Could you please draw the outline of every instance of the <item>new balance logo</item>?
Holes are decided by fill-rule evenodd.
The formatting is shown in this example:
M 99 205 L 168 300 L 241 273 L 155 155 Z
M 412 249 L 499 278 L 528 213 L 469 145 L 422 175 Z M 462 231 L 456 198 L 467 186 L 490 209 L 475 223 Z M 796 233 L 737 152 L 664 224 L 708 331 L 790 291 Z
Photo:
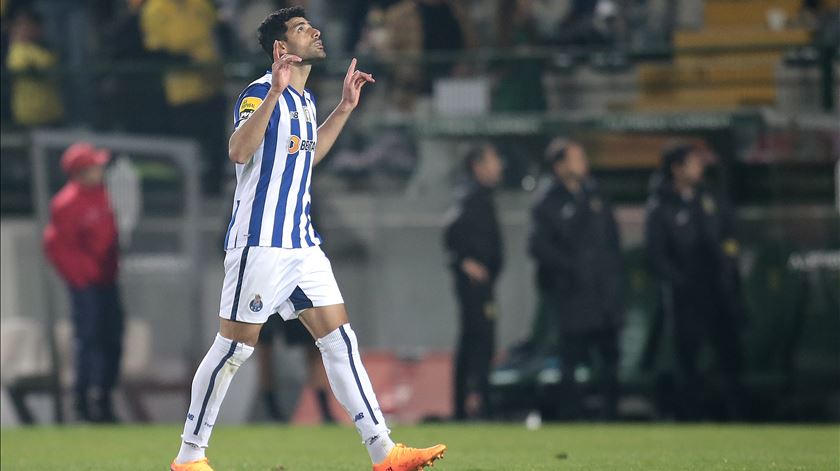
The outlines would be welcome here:
M 354 423 L 360 421 L 358 420 L 362 420 L 364 417 L 364 416 L 363 412 L 359 412 L 354 418 L 353 421 Z
M 188 420 L 192 421 L 193 419 L 194 421 L 194 415 L 190 413 L 187 416 Z

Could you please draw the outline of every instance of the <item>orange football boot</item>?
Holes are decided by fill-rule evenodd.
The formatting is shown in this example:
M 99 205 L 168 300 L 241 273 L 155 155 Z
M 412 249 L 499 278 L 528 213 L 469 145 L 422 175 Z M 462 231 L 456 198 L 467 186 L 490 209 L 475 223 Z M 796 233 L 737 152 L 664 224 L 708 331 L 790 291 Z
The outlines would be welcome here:
M 390 452 L 383 462 L 373 465 L 373 471 L 422 471 L 427 466 L 433 466 L 433 462 L 438 459 L 442 459 L 444 453 L 447 449 L 445 445 L 439 444 L 429 448 L 420 449 L 407 447 L 402 444 L 396 444 Z
M 182 464 L 177 464 L 174 460 L 170 466 L 170 471 L 213 471 L 213 469 L 209 464 L 208 458 L 203 458 L 203 459 Z

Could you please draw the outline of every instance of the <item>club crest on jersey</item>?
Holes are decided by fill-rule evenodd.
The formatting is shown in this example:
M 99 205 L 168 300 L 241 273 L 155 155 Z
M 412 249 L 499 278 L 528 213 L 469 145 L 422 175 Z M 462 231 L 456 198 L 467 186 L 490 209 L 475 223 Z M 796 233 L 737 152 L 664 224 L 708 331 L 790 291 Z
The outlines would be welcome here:
M 261 311 L 263 307 L 263 303 L 259 294 L 257 294 L 257 296 L 256 294 L 250 303 L 249 304 L 250 311 L 257 312 Z

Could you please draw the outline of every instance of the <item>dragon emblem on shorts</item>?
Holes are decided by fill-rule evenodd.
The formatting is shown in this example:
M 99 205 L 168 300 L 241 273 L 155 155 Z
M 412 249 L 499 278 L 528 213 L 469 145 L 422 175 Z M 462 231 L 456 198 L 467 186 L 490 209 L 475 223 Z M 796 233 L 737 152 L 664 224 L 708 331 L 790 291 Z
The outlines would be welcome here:
M 259 312 L 263 307 L 263 303 L 260 295 L 256 294 L 253 299 L 249 304 L 249 307 L 251 311 L 255 312 Z

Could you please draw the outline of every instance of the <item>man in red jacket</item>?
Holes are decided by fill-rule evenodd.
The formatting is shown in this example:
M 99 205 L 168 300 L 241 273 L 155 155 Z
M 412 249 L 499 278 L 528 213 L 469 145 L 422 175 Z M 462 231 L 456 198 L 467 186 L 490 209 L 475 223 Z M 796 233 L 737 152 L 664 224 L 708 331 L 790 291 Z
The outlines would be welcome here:
M 75 403 L 78 416 L 81 420 L 111 422 L 116 420 L 112 407 L 111 393 L 118 376 L 122 346 L 123 314 L 117 287 L 118 242 L 116 223 L 107 192 L 103 183 L 104 169 L 110 157 L 109 152 L 81 141 L 67 148 L 61 158 L 61 167 L 70 180 L 51 200 L 51 217 L 44 234 L 44 247 L 47 257 L 68 285 L 72 303 L 72 314 L 76 343 L 76 366 Z

